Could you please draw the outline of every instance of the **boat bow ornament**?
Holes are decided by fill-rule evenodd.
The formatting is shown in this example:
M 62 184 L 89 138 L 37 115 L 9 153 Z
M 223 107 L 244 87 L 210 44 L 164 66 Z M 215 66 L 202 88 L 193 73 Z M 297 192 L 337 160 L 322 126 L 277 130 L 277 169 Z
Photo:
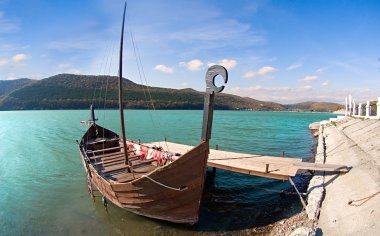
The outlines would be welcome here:
M 225 87 L 224 85 L 217 87 L 215 84 L 215 79 L 218 75 L 222 76 L 225 84 L 228 80 L 228 73 L 226 69 L 222 66 L 218 65 L 212 65 L 208 70 L 206 74 L 206 91 L 204 101 L 203 126 L 202 124 L 202 140 L 207 141 L 211 138 L 211 134 L 213 115 L 213 109 L 214 99 L 215 93 L 221 93 Z

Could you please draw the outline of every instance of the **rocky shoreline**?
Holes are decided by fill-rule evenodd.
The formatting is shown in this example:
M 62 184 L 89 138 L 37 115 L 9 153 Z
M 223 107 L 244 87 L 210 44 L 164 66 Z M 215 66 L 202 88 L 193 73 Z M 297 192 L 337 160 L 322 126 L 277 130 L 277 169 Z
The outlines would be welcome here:
M 315 163 L 344 164 L 353 168 L 350 172 L 344 175 L 324 172 L 315 172 L 313 177 L 310 181 L 308 189 L 307 206 L 305 210 L 287 219 L 275 223 L 268 234 L 275 235 L 377 235 L 380 230 L 380 212 L 378 208 L 380 201 L 380 120 L 369 120 L 347 117 L 342 118 L 323 123 L 319 128 L 318 144 L 315 159 Z
M 263 227 L 253 228 L 235 232 L 226 232 L 226 235 L 262 235 L 281 236 L 346 235 L 377 235 L 380 230 L 380 182 L 380 120 L 372 119 L 364 119 L 348 117 L 342 117 L 322 122 L 319 128 L 318 144 L 316 149 L 315 158 L 316 163 L 340 164 L 352 167 L 350 171 L 343 175 L 321 171 L 316 171 L 311 179 L 301 178 L 300 182 L 309 183 L 307 189 L 307 208 L 288 218 Z

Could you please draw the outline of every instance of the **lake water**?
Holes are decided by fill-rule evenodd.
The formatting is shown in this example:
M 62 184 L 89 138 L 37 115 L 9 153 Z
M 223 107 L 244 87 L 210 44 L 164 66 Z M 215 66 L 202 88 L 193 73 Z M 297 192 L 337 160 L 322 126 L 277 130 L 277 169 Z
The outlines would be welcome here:
M 192 227 L 173 224 L 138 216 L 110 204 L 107 213 L 98 198 L 94 203 L 89 197 L 87 193 L 84 173 L 76 141 L 80 139 L 86 128 L 79 125 L 79 121 L 89 119 L 89 111 L 75 110 L 62 110 L 58 111 L 12 111 L 0 112 L 0 235 L 181 235 L 206 234 L 224 231 L 233 231 L 266 225 L 299 211 L 301 207 L 297 196 L 278 193 L 262 189 L 283 190 L 291 189 L 287 182 L 272 180 L 217 170 L 215 178 L 208 178 L 199 223 Z M 337 116 L 332 114 L 235 111 L 215 111 L 214 118 L 211 146 L 219 145 L 219 149 L 240 152 L 280 156 L 283 150 L 286 156 L 308 158 L 313 155 L 311 150 L 315 142 L 308 130 L 308 124 Z M 163 111 L 125 110 L 127 138 L 148 142 L 162 140 L 166 137 L 168 141 L 196 145 L 200 140 L 202 116 L 202 111 Z M 96 112 L 100 124 L 119 133 L 118 112 L 113 110 Z

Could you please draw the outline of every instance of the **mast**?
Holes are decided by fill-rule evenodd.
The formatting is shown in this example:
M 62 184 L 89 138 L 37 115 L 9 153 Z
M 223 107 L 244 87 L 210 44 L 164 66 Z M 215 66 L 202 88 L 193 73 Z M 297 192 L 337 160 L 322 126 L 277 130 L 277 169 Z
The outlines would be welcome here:
M 123 83 L 122 70 L 122 66 L 123 58 L 122 60 L 123 54 L 123 43 L 124 27 L 125 17 L 126 7 L 126 3 L 125 1 L 123 16 L 121 32 L 120 48 L 119 57 L 119 109 L 120 115 L 121 127 L 123 143 L 123 148 L 125 159 L 125 164 L 127 165 L 129 164 L 128 155 L 128 148 L 126 142 L 126 137 L 124 121 L 124 116 L 123 107 L 124 109 L 123 102 L 123 88 L 122 90 Z

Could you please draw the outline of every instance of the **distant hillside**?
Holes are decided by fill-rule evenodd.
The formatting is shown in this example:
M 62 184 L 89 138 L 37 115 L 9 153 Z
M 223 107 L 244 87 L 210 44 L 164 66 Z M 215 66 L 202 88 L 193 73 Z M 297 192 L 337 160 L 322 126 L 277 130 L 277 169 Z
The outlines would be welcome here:
M 318 102 L 305 102 L 301 103 L 287 105 L 284 105 L 285 108 L 289 110 L 297 111 L 301 111 L 320 112 L 333 112 L 338 110 L 343 109 L 343 105 L 338 104 L 334 103 Z
M 0 80 L 0 98 L 17 89 L 21 88 L 30 83 L 34 81 L 33 80 L 22 78 L 24 79 L 10 80 Z
M 107 97 L 106 108 L 118 108 L 118 81 L 117 77 L 111 76 L 95 76 L 64 74 L 60 74 L 41 80 L 36 80 L 18 89 L 13 90 L 0 100 L 0 110 L 67 109 L 87 109 L 91 103 L 95 100 L 94 104 L 99 108 L 104 108 L 104 98 L 107 91 Z M 203 93 L 190 89 L 181 89 L 183 90 L 153 87 L 149 87 L 150 95 L 156 109 L 203 109 Z M 265 110 L 285 110 L 282 105 L 275 103 L 258 101 L 250 98 L 242 98 L 238 96 L 226 94 L 217 94 L 215 101 L 215 109 L 242 109 Z M 145 98 L 150 98 L 146 87 L 132 82 L 124 78 L 123 84 L 124 92 L 124 100 L 127 108 L 140 109 L 145 109 L 151 107 L 151 103 Z M 107 84 L 107 90 L 105 90 Z
M 0 81 L 0 110 L 24 110 L 47 109 L 87 109 L 92 102 L 98 108 L 114 109 L 118 107 L 118 78 L 114 76 L 98 76 L 84 75 L 61 74 L 40 80 L 31 80 L 23 79 L 11 81 Z M 203 109 L 203 99 L 204 93 L 189 88 L 185 89 L 173 89 L 153 87 L 149 87 L 150 97 L 146 87 L 135 83 L 125 78 L 123 82 L 124 94 L 124 99 L 126 108 L 135 109 L 144 109 L 151 108 L 150 96 L 156 109 Z M 325 107 L 323 103 L 306 103 L 310 105 L 302 105 L 298 104 L 285 106 L 277 103 L 260 101 L 250 98 L 222 93 L 216 95 L 215 102 L 215 109 L 242 110 L 279 111 L 295 110 L 304 111 L 333 111 L 333 105 L 337 107 L 341 105 L 328 103 Z M 108 99 L 104 106 L 104 97 Z

